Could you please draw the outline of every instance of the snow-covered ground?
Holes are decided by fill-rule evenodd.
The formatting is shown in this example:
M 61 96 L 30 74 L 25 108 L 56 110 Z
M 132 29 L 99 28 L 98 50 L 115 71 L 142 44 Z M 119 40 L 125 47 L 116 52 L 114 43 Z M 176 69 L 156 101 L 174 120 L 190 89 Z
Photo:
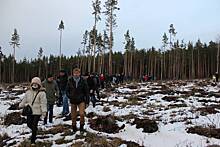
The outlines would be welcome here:
M 220 107 L 213 108 L 218 112 L 202 115 L 198 109 L 207 107 L 213 105 L 220 105 L 220 97 L 217 96 L 220 91 L 220 88 L 208 82 L 205 82 L 208 84 L 200 84 L 206 81 L 203 81 L 195 81 L 187 81 L 169 82 L 170 81 L 162 83 L 154 82 L 123 85 L 108 93 L 105 90 L 101 92 L 109 96 L 102 99 L 94 109 L 90 103 L 86 110 L 86 114 L 93 113 L 100 116 L 104 116 L 111 115 L 119 117 L 127 116 L 132 114 L 135 117 L 156 120 L 159 130 L 153 133 L 145 133 L 142 128 L 137 129 L 135 125 L 132 124 L 135 118 L 124 119 L 116 120 L 119 127 L 125 124 L 125 127 L 117 133 L 107 133 L 98 131 L 91 128 L 89 121 L 92 118 L 86 117 L 85 127 L 86 131 L 83 135 L 85 136 L 88 132 L 109 138 L 119 138 L 125 141 L 131 141 L 136 143 L 140 146 L 153 147 L 160 147 L 164 146 L 169 147 L 205 147 L 209 145 L 220 145 L 220 139 L 207 137 L 195 134 L 187 133 L 187 128 L 194 126 L 202 126 L 207 127 L 213 125 L 217 128 L 220 128 Z M 12 99 L 9 98 L 15 96 L 13 95 L 6 92 L 0 95 L 0 135 L 7 134 L 11 138 L 5 142 L 7 146 L 10 142 L 12 146 L 17 146 L 26 139 L 30 137 L 31 133 L 26 124 L 16 125 L 10 125 L 8 126 L 4 125 L 4 120 L 7 115 L 14 112 L 18 112 L 21 110 L 7 110 L 11 105 L 20 102 L 24 94 L 19 95 Z M 77 142 L 85 142 L 85 138 L 78 138 L 75 136 L 80 135 L 79 131 L 75 134 L 71 134 L 64 136 L 60 133 L 54 134 L 47 134 L 45 138 L 39 137 L 37 141 L 45 142 L 46 141 L 52 142 L 52 146 L 70 146 Z M 59 125 L 71 125 L 71 121 L 64 121 L 60 115 L 62 111 L 62 107 L 55 106 L 54 111 L 54 123 L 44 126 L 41 120 L 39 124 L 39 130 L 48 130 Z M 63 138 L 69 142 L 57 145 L 56 140 Z M 107 106 L 110 111 L 103 111 Z M 172 99 L 171 100 L 166 100 L 167 97 Z M 126 146 L 126 144 L 122 144 L 121 146 Z M 130 99 L 136 99 L 134 101 Z

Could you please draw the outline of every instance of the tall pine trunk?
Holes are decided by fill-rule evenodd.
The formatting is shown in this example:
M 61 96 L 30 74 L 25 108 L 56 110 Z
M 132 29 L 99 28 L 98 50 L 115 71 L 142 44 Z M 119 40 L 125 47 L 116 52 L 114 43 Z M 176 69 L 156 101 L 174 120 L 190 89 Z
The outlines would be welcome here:
M 219 75 L 219 59 L 220 47 L 220 40 L 218 43 L 217 58 L 217 71 L 216 71 Z
M 13 59 L 12 63 L 13 61 L 12 66 L 12 75 L 11 78 L 12 76 L 11 81 L 13 83 L 16 81 L 14 80 L 15 74 L 15 44 L 13 47 Z
M 111 18 L 110 23 L 110 36 L 109 40 L 110 38 L 109 44 L 110 42 L 109 55 L 109 75 L 112 75 L 112 53 L 113 41 L 112 43 L 113 39 L 113 19 L 112 21 L 113 17 L 113 13 L 112 15 L 113 11 L 113 9 L 111 6 L 110 14 Z
M 60 44 L 59 57 L 59 70 L 61 70 L 61 68 L 62 60 L 61 62 L 62 58 L 61 47 L 62 43 L 61 45 L 62 41 L 62 29 L 60 29 Z

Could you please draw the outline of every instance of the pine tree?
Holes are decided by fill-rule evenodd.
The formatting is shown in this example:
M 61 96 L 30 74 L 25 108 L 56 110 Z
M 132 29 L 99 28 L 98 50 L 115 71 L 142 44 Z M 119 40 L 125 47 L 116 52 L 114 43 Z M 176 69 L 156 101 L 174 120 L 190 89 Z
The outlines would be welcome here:
M 129 30 L 127 30 L 126 34 L 124 34 L 125 39 L 126 43 L 125 41 L 125 46 L 124 61 L 124 73 L 127 78 L 129 71 L 128 67 L 129 69 L 128 65 L 129 67 L 128 59 L 129 51 L 131 46 L 131 42 Z
M 83 70 L 81 71 L 86 71 L 86 56 L 87 50 L 86 52 L 87 48 L 86 50 L 87 47 L 86 46 L 88 42 L 89 32 L 88 33 L 87 29 L 83 35 L 83 41 L 80 43 L 83 45 L 82 54 L 83 55 L 81 61 L 81 65 L 80 63 L 81 67 L 79 67 Z
M 38 76 L 41 77 L 41 60 L 43 59 L 41 59 L 43 55 L 43 48 L 41 46 L 38 52 L 38 56 L 39 64 Z
M 135 41 L 133 37 L 132 36 L 130 47 L 130 62 L 129 66 L 130 64 L 129 76 L 133 77 L 133 57 L 135 53 Z
M 102 73 L 105 73 L 107 70 L 107 66 L 105 66 L 105 53 L 108 49 L 109 51 L 109 45 L 110 47 L 109 43 L 110 45 L 109 41 L 110 43 L 109 38 L 106 31 L 104 31 L 103 36 L 103 48 L 102 52 L 103 50 L 102 56 L 103 54 L 102 58 L 103 64 L 103 69 Z
M 59 59 L 60 57 L 59 64 L 59 70 L 61 70 L 62 66 L 62 60 L 61 62 L 62 58 L 62 54 L 61 50 L 62 44 L 62 32 L 64 29 L 64 24 L 62 20 L 61 21 L 59 25 L 58 29 L 60 32 L 60 48 Z
M 217 39 L 217 43 L 218 47 L 216 48 L 218 48 L 217 53 L 217 63 L 216 66 L 217 64 L 216 71 L 218 75 L 219 73 L 219 61 L 220 47 L 220 36 L 218 36 Z
M 2 83 L 2 60 L 4 56 L 3 52 L 2 54 L 2 49 L 0 45 L 0 83 Z
M 118 6 L 117 8 L 118 2 L 117 0 L 107 0 L 105 3 L 104 8 L 105 6 L 106 10 L 104 13 L 105 14 L 107 18 L 106 19 L 106 25 L 107 29 L 109 32 L 109 75 L 112 75 L 112 56 L 113 40 L 113 27 L 114 29 L 117 25 L 116 24 L 116 17 L 115 10 L 119 10 Z
M 94 19 L 95 19 L 94 23 L 93 30 L 96 30 L 97 24 L 97 22 L 101 20 L 100 13 L 101 15 L 101 9 L 100 4 L 101 6 L 101 2 L 100 0 L 96 0 L 94 1 L 93 2 L 93 10 L 94 10 L 92 14 L 94 15 Z M 93 72 L 95 72 L 96 62 L 95 63 L 96 55 L 96 46 L 97 34 L 95 35 L 94 33 L 93 38 L 94 42 L 93 47 Z
M 16 47 L 19 47 L 20 45 L 19 41 L 20 39 L 19 35 L 18 34 L 16 29 L 14 29 L 14 34 L 13 32 L 11 40 L 10 45 L 13 46 L 13 59 L 12 63 L 13 61 L 12 66 L 12 71 L 11 82 L 14 83 L 15 81 L 14 82 L 15 70 L 15 51 Z
M 161 81 L 163 78 L 163 73 L 166 73 L 165 69 L 166 71 L 165 62 L 165 54 L 166 48 L 168 44 L 168 38 L 165 32 L 162 38 L 162 42 L 163 44 L 162 48 L 163 46 L 161 61 Z
M 173 46 L 173 42 L 172 39 L 174 39 L 175 35 L 176 37 L 177 32 L 175 32 L 175 29 L 173 24 L 170 24 L 170 30 L 169 28 L 170 38 L 170 48 L 174 47 Z
M 77 62 L 77 68 L 78 66 L 81 70 L 81 65 L 80 62 L 81 64 L 80 59 L 81 55 L 82 55 L 80 47 L 77 52 L 78 61 Z
M 101 33 L 100 32 L 97 38 L 97 47 L 98 51 L 97 49 L 98 55 L 98 65 L 99 69 L 98 72 L 101 73 L 103 72 L 103 68 L 104 60 L 103 62 L 104 50 L 104 41 Z

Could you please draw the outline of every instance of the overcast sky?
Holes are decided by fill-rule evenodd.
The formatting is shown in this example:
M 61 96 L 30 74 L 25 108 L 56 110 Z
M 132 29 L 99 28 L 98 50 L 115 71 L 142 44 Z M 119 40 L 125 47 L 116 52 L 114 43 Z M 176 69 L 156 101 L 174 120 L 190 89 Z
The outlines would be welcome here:
M 20 59 L 27 57 L 28 59 L 36 57 L 40 47 L 44 48 L 44 55 L 52 54 L 57 55 L 59 54 L 59 32 L 57 29 L 61 19 L 64 21 L 65 28 L 63 33 L 62 50 L 64 55 L 68 56 L 76 54 L 77 50 L 81 47 L 82 36 L 86 29 L 90 30 L 93 25 L 92 7 L 91 6 L 92 0 L 0 0 L 0 45 L 2 48 L 4 54 L 8 54 L 12 53 L 12 48 L 9 44 L 14 28 L 16 28 L 20 36 L 20 48 L 16 50 L 16 59 Z M 128 28 L 131 34 L 135 39 L 137 48 L 149 48 L 153 46 L 157 48 L 161 47 L 162 43 L 161 42 L 163 33 L 168 31 L 170 23 L 173 23 L 176 30 L 178 32 L 176 38 L 188 42 L 189 40 L 194 42 L 199 39 L 203 42 L 216 41 L 217 35 L 220 35 L 220 0 L 138 0 L 119 0 L 120 11 L 117 12 L 117 20 L 118 26 L 114 32 L 114 39 L 115 41 L 113 49 L 115 51 L 123 51 L 124 34 Z M 102 22 L 98 22 L 98 29 L 103 32 L 104 28 L 104 24 L 105 16 L 102 15 Z M 102 0 L 102 5 L 104 4 L 105 0 Z

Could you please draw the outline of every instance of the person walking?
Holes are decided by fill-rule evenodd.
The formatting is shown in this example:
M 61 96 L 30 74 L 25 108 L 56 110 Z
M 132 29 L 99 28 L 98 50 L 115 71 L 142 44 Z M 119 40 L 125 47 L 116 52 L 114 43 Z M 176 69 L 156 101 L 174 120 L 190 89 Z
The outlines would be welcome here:
M 48 74 L 47 79 L 45 79 L 42 83 L 43 86 L 46 90 L 47 105 L 48 113 L 47 113 L 45 118 L 44 119 L 44 124 L 47 124 L 48 114 L 49 112 L 49 122 L 52 123 L 53 123 L 53 109 L 55 102 L 59 96 L 59 89 L 57 84 L 52 74 Z
M 95 94 L 96 91 L 97 97 L 99 100 L 99 92 L 98 87 L 99 89 L 97 78 L 94 74 L 87 74 L 89 73 L 85 74 L 85 76 L 84 76 L 87 81 L 88 86 L 89 90 L 90 99 L 93 105 L 94 108 L 96 106 L 96 102 L 97 100 Z
M 73 71 L 73 76 L 69 78 L 67 85 L 67 95 L 70 100 L 71 106 L 71 112 L 72 126 L 73 132 L 76 132 L 77 130 L 76 124 L 77 114 L 77 108 L 79 109 L 80 121 L 80 132 L 83 132 L 84 130 L 85 118 L 85 110 L 86 104 L 89 104 L 89 94 L 88 85 L 86 81 L 86 80 L 81 77 L 81 73 L 79 68 L 74 68 Z
M 101 74 L 99 77 L 101 88 L 104 89 L 105 87 L 105 78 L 104 74 Z
M 45 90 L 42 86 L 41 81 L 39 77 L 34 77 L 31 81 L 30 88 L 31 89 L 27 90 L 25 94 L 23 99 L 19 105 L 20 108 L 22 108 L 28 105 L 32 108 L 32 115 L 28 115 L 27 118 L 27 126 L 32 130 L 31 143 L 33 145 L 35 144 L 37 133 L 38 128 L 37 127 L 41 116 L 45 117 L 46 116 L 47 108 L 47 102 Z
M 60 70 L 59 75 L 57 79 L 57 83 L 59 88 L 60 93 L 60 97 L 63 104 L 63 109 L 62 114 L 63 116 L 67 116 L 69 113 L 69 104 L 68 100 L 69 100 L 66 94 L 67 83 L 68 81 L 68 76 L 65 70 Z

